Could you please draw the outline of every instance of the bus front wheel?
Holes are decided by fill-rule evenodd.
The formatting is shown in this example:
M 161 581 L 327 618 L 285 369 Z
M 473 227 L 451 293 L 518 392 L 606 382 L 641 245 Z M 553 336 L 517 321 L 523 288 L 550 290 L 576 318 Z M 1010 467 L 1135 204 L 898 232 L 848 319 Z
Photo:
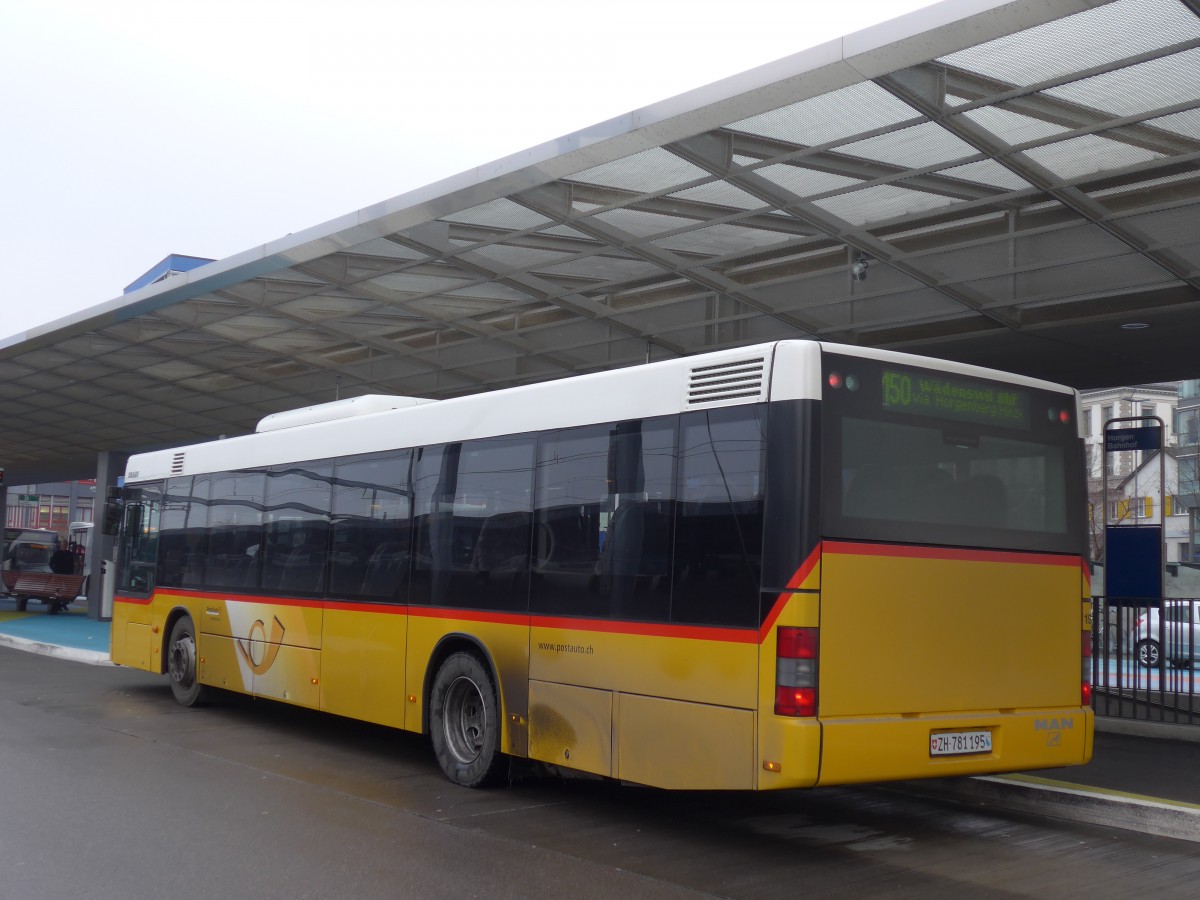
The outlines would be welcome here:
M 497 695 L 492 677 L 482 662 L 471 653 L 457 652 L 449 656 L 438 670 L 431 692 L 429 713 L 431 740 L 438 763 L 446 777 L 457 784 L 469 787 L 482 787 L 496 782 L 500 776 L 503 758 L 499 750 L 500 736 Z
M 205 688 L 197 681 L 197 658 L 195 629 L 191 618 L 185 615 L 177 620 L 171 630 L 167 649 L 168 671 L 173 694 L 177 702 L 184 706 L 190 707 L 201 704 L 205 697 Z

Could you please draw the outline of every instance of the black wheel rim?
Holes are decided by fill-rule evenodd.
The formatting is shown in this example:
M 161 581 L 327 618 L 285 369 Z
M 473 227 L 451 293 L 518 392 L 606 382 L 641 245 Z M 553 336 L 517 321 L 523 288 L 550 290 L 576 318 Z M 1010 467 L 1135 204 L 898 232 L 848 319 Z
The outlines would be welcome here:
M 475 681 L 465 676 L 460 676 L 449 686 L 444 704 L 443 731 L 447 748 L 456 761 L 462 764 L 471 764 L 479 758 L 484 748 L 484 740 L 488 729 L 487 712 L 482 693 Z
M 190 689 L 195 681 L 195 662 L 196 656 L 194 639 L 190 633 L 184 632 L 177 637 L 172 643 L 169 652 L 169 673 L 174 683 L 184 690 Z

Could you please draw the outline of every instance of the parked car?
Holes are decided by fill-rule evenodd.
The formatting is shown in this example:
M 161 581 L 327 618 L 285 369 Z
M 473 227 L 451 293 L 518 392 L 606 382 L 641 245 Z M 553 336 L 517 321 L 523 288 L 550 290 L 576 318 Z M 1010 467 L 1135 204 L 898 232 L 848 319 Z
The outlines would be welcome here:
M 1136 621 L 1133 631 L 1133 650 L 1138 663 L 1145 667 L 1158 667 L 1165 659 L 1168 664 L 1178 667 L 1190 667 L 1196 659 L 1200 658 L 1200 602 L 1189 600 L 1165 600 L 1162 605 L 1162 610 L 1154 609 L 1142 613 Z

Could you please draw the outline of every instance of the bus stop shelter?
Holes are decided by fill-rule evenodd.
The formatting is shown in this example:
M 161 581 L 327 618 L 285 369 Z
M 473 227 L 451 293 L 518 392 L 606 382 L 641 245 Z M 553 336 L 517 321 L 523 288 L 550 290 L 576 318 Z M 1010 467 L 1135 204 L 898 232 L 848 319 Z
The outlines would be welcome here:
M 1088 387 L 1200 376 L 1192 338 L 1200 329 L 1200 7 L 1196 0 L 951 0 L 639 110 L 231 257 L 163 277 L 107 302 L 0 342 L 0 459 L 9 485 L 92 475 L 110 481 L 124 452 L 252 431 L 258 418 L 284 409 L 373 392 L 441 398 L 777 338 L 809 338 L 920 352 Z

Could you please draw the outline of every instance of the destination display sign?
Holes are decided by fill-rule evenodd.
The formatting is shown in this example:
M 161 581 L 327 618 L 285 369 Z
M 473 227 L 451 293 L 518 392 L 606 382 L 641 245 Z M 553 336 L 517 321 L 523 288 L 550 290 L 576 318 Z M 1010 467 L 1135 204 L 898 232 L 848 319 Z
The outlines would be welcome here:
M 949 377 L 929 372 L 885 368 L 882 372 L 882 401 L 884 409 L 894 412 L 909 413 L 955 421 L 1026 429 L 1030 428 L 1030 398 L 1028 393 L 1011 387 L 980 381 Z

